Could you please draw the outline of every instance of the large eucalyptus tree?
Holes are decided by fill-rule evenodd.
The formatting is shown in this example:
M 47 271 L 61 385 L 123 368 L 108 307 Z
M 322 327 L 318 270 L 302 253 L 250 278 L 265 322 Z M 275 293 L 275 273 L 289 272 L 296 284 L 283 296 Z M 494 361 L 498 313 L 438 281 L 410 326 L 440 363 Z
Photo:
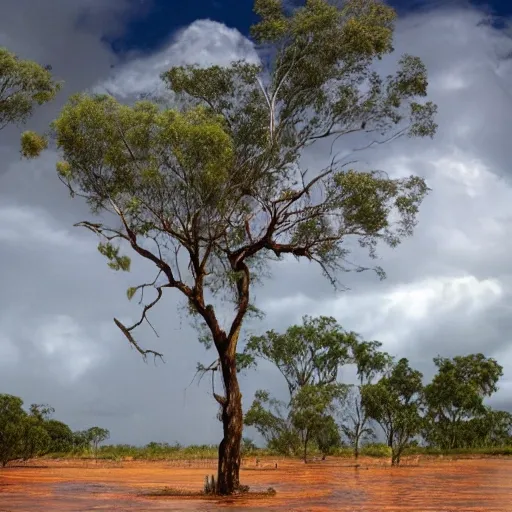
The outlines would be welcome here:
M 385 173 L 345 166 L 335 154 L 326 167 L 310 172 L 301 165 L 302 151 L 322 139 L 334 141 L 347 134 L 363 132 L 381 141 L 402 135 L 429 137 L 436 131 L 434 104 L 423 101 L 427 91 L 427 71 L 419 58 L 408 55 L 401 56 L 396 74 L 381 78 L 375 71 L 373 62 L 392 52 L 395 11 L 377 0 L 350 0 L 334 6 L 327 0 L 306 0 L 305 5 L 289 13 L 279 0 L 255 0 L 255 10 L 261 20 L 251 29 L 254 42 L 272 58 L 262 66 L 238 60 L 227 67 L 178 66 L 161 76 L 178 100 L 175 107 L 164 109 L 148 100 L 125 106 L 109 96 L 76 95 L 71 98 L 53 125 L 55 142 L 64 160 L 58 164 L 58 175 L 74 195 L 84 197 L 98 218 L 79 223 L 100 236 L 99 248 L 114 269 L 129 270 L 130 257 L 122 253 L 127 244 L 132 252 L 154 264 L 156 277 L 128 291 L 128 296 L 153 287 L 155 298 L 144 307 L 140 320 L 130 327 L 114 320 L 133 346 L 144 355 L 157 354 L 138 343 L 133 333 L 167 290 L 178 290 L 207 328 L 219 359 L 225 393 L 214 395 L 220 405 L 224 435 L 219 447 L 218 494 L 231 494 L 239 487 L 240 449 L 243 420 L 241 394 L 237 378 L 237 345 L 243 322 L 252 308 L 251 287 L 270 260 L 289 255 L 316 262 L 333 282 L 339 270 L 347 270 L 348 240 L 352 238 L 374 255 L 379 241 L 394 247 L 414 230 L 418 209 L 428 189 L 423 179 L 416 176 L 391 180 Z M 217 299 L 232 299 L 233 316 L 226 324 L 221 323 Z M 38 137 L 30 132 L 24 136 L 27 157 L 37 155 Z M 106 224 L 105 212 L 118 219 L 115 225 Z

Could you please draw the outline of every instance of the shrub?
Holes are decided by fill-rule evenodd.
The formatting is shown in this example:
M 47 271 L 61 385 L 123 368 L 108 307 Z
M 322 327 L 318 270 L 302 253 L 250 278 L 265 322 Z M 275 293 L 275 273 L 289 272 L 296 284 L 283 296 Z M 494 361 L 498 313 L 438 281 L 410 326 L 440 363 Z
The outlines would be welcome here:
M 369 444 L 363 447 L 360 452 L 363 456 L 375 457 L 382 458 L 386 458 L 391 457 L 392 451 L 390 447 L 385 444 L 379 443 Z

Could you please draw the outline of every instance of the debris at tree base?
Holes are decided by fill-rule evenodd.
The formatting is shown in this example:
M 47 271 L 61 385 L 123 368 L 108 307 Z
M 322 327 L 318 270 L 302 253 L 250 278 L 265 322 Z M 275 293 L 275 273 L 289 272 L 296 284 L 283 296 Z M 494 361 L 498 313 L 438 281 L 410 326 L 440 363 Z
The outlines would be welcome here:
M 211 476 L 211 480 L 207 475 L 205 478 L 205 482 L 203 490 L 204 494 L 210 495 L 215 493 L 216 488 L 216 484 L 214 475 Z
M 263 491 L 255 491 L 251 492 L 249 486 L 241 485 L 233 494 L 224 496 L 216 494 L 212 489 L 216 488 L 211 486 L 215 484 L 215 478 L 206 476 L 204 490 L 196 491 L 169 487 L 165 487 L 159 490 L 142 493 L 140 495 L 149 498 L 166 498 L 189 499 L 228 499 L 247 498 L 251 499 L 266 498 L 276 495 L 276 490 L 270 487 Z

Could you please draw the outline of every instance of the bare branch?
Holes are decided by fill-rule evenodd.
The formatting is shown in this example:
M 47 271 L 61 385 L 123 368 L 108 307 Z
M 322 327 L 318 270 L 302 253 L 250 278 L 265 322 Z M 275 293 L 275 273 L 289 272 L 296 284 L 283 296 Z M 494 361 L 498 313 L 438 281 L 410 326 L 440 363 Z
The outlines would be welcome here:
M 163 354 L 149 349 L 142 349 L 133 337 L 130 331 L 135 327 L 128 328 L 121 323 L 118 319 L 114 318 L 114 322 L 123 333 L 130 343 L 142 356 L 145 362 L 147 359 L 147 355 L 151 353 L 154 357 L 154 359 L 159 358 L 164 362 Z
M 89 230 L 102 237 L 109 241 L 120 238 L 127 240 L 126 235 L 116 230 L 109 228 L 105 226 L 100 223 L 93 223 L 86 221 L 80 221 L 82 222 L 75 223 L 73 227 L 84 227 Z M 105 233 L 112 233 L 110 235 Z
M 266 101 L 269 108 L 270 110 L 271 106 L 271 105 L 269 97 L 265 88 L 260 78 L 261 77 L 257 77 L 257 82 L 264 96 Z

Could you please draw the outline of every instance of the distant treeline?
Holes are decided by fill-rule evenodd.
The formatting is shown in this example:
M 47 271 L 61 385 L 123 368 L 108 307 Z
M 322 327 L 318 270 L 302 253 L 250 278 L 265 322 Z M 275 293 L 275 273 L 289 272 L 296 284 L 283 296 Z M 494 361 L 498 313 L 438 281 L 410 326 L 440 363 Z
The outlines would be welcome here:
M 497 391 L 503 368 L 496 360 L 479 353 L 448 358 L 437 356 L 433 361 L 437 371 L 430 382 L 425 383 L 421 372 L 411 367 L 407 358 L 396 358 L 381 350 L 381 342 L 363 340 L 357 333 L 344 331 L 333 317 L 304 317 L 302 325 L 293 325 L 284 332 L 267 331 L 264 335 L 251 337 L 243 352 L 246 370 L 262 359 L 272 363 L 282 375 L 288 387 L 289 399 L 285 401 L 274 399 L 266 389 L 257 391 L 254 400 L 245 417 L 245 424 L 254 427 L 266 441 L 268 447 L 280 453 L 292 455 L 302 454 L 304 461 L 311 450 L 327 455 L 340 452 L 344 446 L 351 446 L 357 459 L 361 447 L 375 442 L 382 432 L 393 464 L 399 464 L 401 455 L 412 450 L 435 453 L 469 451 L 510 453 L 512 444 L 512 414 L 489 407 L 484 401 Z M 340 377 L 345 366 L 356 368 L 357 384 L 344 383 Z
M 283 376 L 288 386 L 289 401 L 276 400 L 265 390 L 259 390 L 245 416 L 245 425 L 256 429 L 266 443 L 266 449 L 257 448 L 250 438 L 242 438 L 242 456 L 273 454 L 304 457 L 305 462 L 310 454 L 321 455 L 391 457 L 392 464 L 399 464 L 401 456 L 408 453 L 424 453 L 429 454 L 452 453 L 512 454 L 512 414 L 489 407 L 483 401 L 495 393 L 504 368 L 495 360 L 478 353 L 450 358 L 436 357 L 433 362 L 437 370 L 431 381 L 425 384 L 422 373 L 412 368 L 406 358 L 397 359 L 380 349 L 381 342 L 362 340 L 356 333 L 344 331 L 331 317 L 304 318 L 302 325 L 291 326 L 282 335 L 271 330 L 262 336 L 250 338 L 238 361 L 238 371 L 245 371 L 256 365 L 259 358 L 273 363 Z M 208 459 L 217 457 L 219 447 L 208 445 L 184 447 L 178 444 L 150 443 L 144 447 L 124 445 L 100 446 L 110 435 L 108 430 L 96 426 L 83 431 L 74 432 L 64 423 L 52 418 L 54 411 L 50 406 L 34 404 L 25 412 L 21 398 L 9 395 L 0 395 L 0 461 L 3 465 L 12 460 L 24 460 L 43 455 L 121 459 Z M 344 365 L 355 365 L 358 380 L 357 384 L 342 383 L 339 376 Z M 378 445 L 379 428 L 387 441 Z
M 52 418 L 55 409 L 47 405 L 32 404 L 27 412 L 23 407 L 23 400 L 16 396 L 5 394 L 0 394 L 0 463 L 4 466 L 10 461 L 18 460 L 25 461 L 35 457 L 53 453 L 69 453 L 86 451 L 97 456 L 99 444 L 110 437 L 109 430 L 95 426 L 86 430 L 73 432 L 69 426 L 62 422 Z
M 98 427 L 92 427 L 86 430 L 73 432 L 68 425 L 53 418 L 54 409 L 46 405 L 32 404 L 27 412 L 23 408 L 23 401 L 18 397 L 0 394 L 0 461 L 4 466 L 10 461 L 25 461 L 35 457 L 66 458 L 90 458 L 119 461 L 126 460 L 210 460 L 218 458 L 218 445 L 195 445 L 185 446 L 178 443 L 151 442 L 144 446 L 136 446 L 127 444 L 99 445 L 109 438 L 109 430 Z M 494 438 L 489 442 L 492 429 L 486 432 L 487 437 L 481 436 L 481 442 L 466 446 L 459 441 L 460 446 L 451 448 L 439 446 L 433 444 L 421 446 L 416 439 L 409 442 L 403 451 L 404 455 L 418 454 L 431 455 L 449 454 L 456 455 L 474 454 L 489 455 L 512 455 L 512 439 L 509 432 L 501 438 Z M 284 444 L 275 443 L 263 448 L 258 448 L 250 438 L 244 438 L 242 444 L 242 457 L 291 456 L 302 454 L 298 448 L 295 452 Z M 313 439 L 308 454 L 321 457 L 328 452 L 331 456 L 345 457 L 353 457 L 354 453 L 353 447 L 340 436 L 341 442 L 332 444 L 327 451 L 325 446 Z M 392 456 L 392 448 L 383 443 L 376 443 L 367 438 L 361 444 L 358 455 L 370 457 L 385 458 Z

